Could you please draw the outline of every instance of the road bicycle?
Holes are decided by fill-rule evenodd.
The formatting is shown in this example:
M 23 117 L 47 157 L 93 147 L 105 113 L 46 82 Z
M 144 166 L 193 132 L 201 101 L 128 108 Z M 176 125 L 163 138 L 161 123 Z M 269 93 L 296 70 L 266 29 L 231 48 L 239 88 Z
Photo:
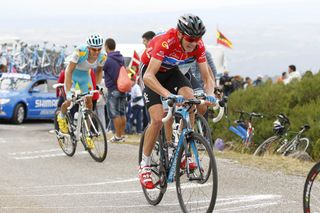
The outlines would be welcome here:
M 65 64 L 64 65 L 65 59 L 65 51 L 67 47 L 67 45 L 63 46 L 61 46 L 61 48 L 60 52 L 57 56 L 53 61 L 54 62 L 53 64 L 54 74 L 55 76 L 59 76 L 61 72 L 64 68 Z
M 209 143 L 213 148 L 214 142 L 212 135 L 212 132 L 207 119 L 202 115 L 197 112 L 195 114 L 195 121 L 193 129 L 196 132 L 203 136 Z M 213 107 L 212 106 L 212 111 L 220 109 L 218 114 L 217 117 L 211 116 L 210 118 L 214 124 L 220 121 L 224 114 L 224 109 L 225 104 L 227 101 L 227 99 L 223 99 L 218 102 L 220 103 Z M 180 131 L 179 124 L 179 119 L 174 119 L 173 128 L 173 134 L 177 136 L 178 136 Z M 205 100 L 207 96 L 203 93 L 201 94 L 195 94 L 195 98 Z M 177 138 L 179 137 L 174 137 Z
M 20 73 L 28 73 L 29 69 L 30 69 L 30 65 L 29 60 L 30 62 L 29 56 L 32 51 L 29 49 L 27 44 L 23 42 L 20 42 L 20 51 L 16 52 L 14 55 L 14 60 L 17 67 L 17 71 Z
M 259 145 L 259 147 L 255 150 L 254 155 L 257 156 L 262 156 L 268 154 L 278 154 L 286 156 L 295 152 L 306 152 L 309 146 L 310 142 L 308 138 L 301 136 L 310 129 L 310 125 L 306 124 L 300 127 L 300 131 L 296 132 L 289 131 L 290 133 L 295 135 L 291 139 L 288 137 L 290 122 L 287 116 L 283 114 L 279 114 L 277 117 L 278 118 L 274 123 L 273 130 L 275 134 L 267 139 Z
M 320 193 L 320 176 L 318 176 L 318 175 L 320 171 L 320 161 L 313 166 L 309 172 L 304 185 L 303 198 L 303 209 L 304 213 L 309 213 L 320 212 L 320 201 L 319 197 Z
M 72 99 L 71 104 L 68 108 L 66 115 L 66 119 L 68 126 L 68 133 L 66 134 L 61 132 L 57 124 L 54 126 L 56 127 L 55 132 L 60 146 L 63 151 L 66 155 L 72 157 L 75 153 L 76 147 L 79 140 L 83 145 L 85 150 L 87 150 L 93 159 L 98 162 L 103 162 L 107 155 L 107 140 L 105 131 L 101 122 L 96 114 L 91 110 L 86 108 L 85 104 L 85 100 L 86 96 L 92 96 L 93 93 L 99 92 L 98 90 L 94 90 L 87 93 L 80 94 L 76 94 Z M 61 90 L 62 90 L 64 84 L 59 83 L 52 86 Z M 73 107 L 78 107 L 77 111 L 73 114 L 72 111 Z
M 226 117 L 228 122 L 229 130 L 239 136 L 241 140 L 241 144 L 245 146 L 244 147 L 248 148 L 254 146 L 254 142 L 253 138 L 254 134 L 253 119 L 255 118 L 262 119 L 263 115 L 259 113 L 251 112 L 247 112 L 240 110 L 242 111 L 236 111 L 236 113 L 239 113 L 239 119 L 234 121 L 236 125 L 236 126 L 231 125 L 231 122 L 226 113 Z M 245 119 L 245 116 L 248 116 L 248 119 Z
M 33 48 L 33 50 L 32 54 L 30 58 L 30 68 L 29 73 L 31 76 L 35 76 L 38 74 L 42 73 L 46 75 L 52 75 L 52 71 L 51 60 L 47 52 L 46 44 L 49 42 L 44 42 L 44 45 L 42 49 L 42 54 L 40 58 L 40 54 L 39 56 L 40 49 L 39 45 L 35 45 Z
M 183 212 L 212 212 L 215 205 L 217 193 L 217 170 L 214 155 L 211 147 L 205 138 L 201 135 L 193 131 L 190 123 L 189 112 L 193 105 L 200 104 L 204 102 L 196 99 L 185 100 L 182 107 L 176 108 L 175 99 L 168 99 L 169 110 L 165 118 L 161 119 L 163 123 L 167 122 L 173 115 L 173 119 L 177 116 L 181 117 L 183 127 L 179 136 L 177 147 L 168 147 L 166 140 L 164 128 L 162 128 L 151 154 L 151 162 L 152 178 L 155 185 L 155 189 L 147 189 L 142 186 L 144 194 L 148 202 L 152 205 L 156 205 L 160 203 L 167 188 L 168 183 L 176 182 L 176 190 L 180 206 Z M 139 155 L 139 163 L 141 162 L 144 143 L 144 132 L 140 140 Z

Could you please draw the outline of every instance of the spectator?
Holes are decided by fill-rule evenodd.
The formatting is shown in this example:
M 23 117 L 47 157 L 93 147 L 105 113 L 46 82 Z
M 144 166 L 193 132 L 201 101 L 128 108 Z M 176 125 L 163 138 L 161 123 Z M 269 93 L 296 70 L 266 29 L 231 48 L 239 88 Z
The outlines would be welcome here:
M 276 83 L 280 83 L 278 84 L 284 83 L 284 82 L 287 77 L 287 73 L 285 72 L 283 72 L 281 76 L 277 78 L 277 79 Z
M 223 88 L 223 92 L 225 96 L 229 96 L 233 90 L 232 79 L 233 78 L 229 76 L 229 71 L 227 70 L 225 70 L 223 75 L 220 79 L 220 84 Z
M 206 50 L 206 56 L 207 62 L 209 66 L 210 74 L 211 72 L 214 78 L 216 80 L 217 72 L 212 56 L 210 52 Z M 191 67 L 191 71 L 192 73 L 201 85 L 202 87 L 204 86 L 200 74 L 198 63 L 196 61 L 192 63 Z
M 243 83 L 243 88 L 246 89 L 251 86 L 252 86 L 252 79 L 250 77 L 246 77 L 245 80 L 244 85 Z
M 257 79 L 253 82 L 253 86 L 258 86 L 262 85 L 263 81 L 262 83 L 262 76 L 260 75 L 258 75 Z
M 236 75 L 232 80 L 232 83 L 233 91 L 240 89 L 244 88 L 243 87 L 243 79 L 240 75 Z
M 133 86 L 131 90 L 131 103 L 130 101 L 131 109 L 130 124 L 131 129 L 132 129 L 135 120 L 136 132 L 137 134 L 141 134 L 142 132 L 141 118 L 142 114 L 142 110 L 144 106 L 142 91 L 140 87 L 136 82 L 135 76 L 132 78 L 133 82 Z
M 124 66 L 124 59 L 120 52 L 115 50 L 116 46 L 116 42 L 111 37 L 105 41 L 105 49 L 108 56 L 105 64 L 103 68 L 104 72 L 104 76 L 105 84 L 108 89 L 108 97 L 107 106 L 108 114 L 109 118 L 113 120 L 115 131 L 115 135 L 109 140 L 112 142 L 124 142 L 125 138 L 124 136 L 125 132 L 126 120 L 126 93 L 120 92 L 117 88 L 117 84 L 116 84 L 119 73 L 121 66 Z
M 295 79 L 299 80 L 301 79 L 301 75 L 299 71 L 297 71 L 295 65 L 289 65 L 288 68 L 288 77 L 284 82 L 284 84 L 287 84 L 291 82 L 291 81 Z
M 99 89 L 102 90 L 102 93 L 100 93 L 99 98 L 97 101 L 96 106 L 96 113 L 101 121 L 104 128 L 106 130 L 107 125 L 106 125 L 105 108 L 106 103 L 107 89 L 105 86 L 103 79 L 98 86 Z
M 142 35 L 143 43 L 147 49 L 147 46 L 152 38 L 156 35 L 155 34 L 153 31 L 148 31 L 146 32 Z
M 152 39 L 155 35 L 156 34 L 152 31 L 147 31 L 142 35 L 143 43 L 147 49 L 147 46 Z M 143 126 L 142 125 L 143 131 L 147 126 L 149 122 L 149 115 L 147 110 L 146 107 L 143 107 L 143 122 L 142 120 Z M 141 74 L 143 73 L 139 72 L 139 80 L 138 84 L 139 84 L 141 89 L 142 89 L 143 91 L 144 87 L 143 83 Z

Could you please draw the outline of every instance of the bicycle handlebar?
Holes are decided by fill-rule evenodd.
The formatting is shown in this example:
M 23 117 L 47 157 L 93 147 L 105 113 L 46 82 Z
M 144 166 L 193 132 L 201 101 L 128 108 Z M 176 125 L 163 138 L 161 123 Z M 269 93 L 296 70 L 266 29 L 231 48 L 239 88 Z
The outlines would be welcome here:
M 240 110 L 242 111 L 235 111 L 235 112 L 240 114 L 240 116 L 244 114 L 249 115 L 251 117 L 264 118 L 264 116 L 262 114 L 253 112 L 247 112 Z
M 76 91 L 74 96 L 71 100 L 71 103 L 69 107 L 66 109 L 70 110 L 76 103 L 78 103 L 84 99 L 85 97 L 90 96 L 91 96 L 95 93 L 99 93 L 101 91 L 97 90 L 91 90 L 91 91 L 84 93 L 80 94 L 76 94 Z
M 217 117 L 216 117 L 211 120 L 215 123 L 219 122 L 222 118 L 224 114 L 224 101 L 219 101 L 217 98 L 216 100 L 216 107 L 214 107 L 214 110 L 220 109 L 218 114 Z M 173 116 L 173 112 L 175 111 L 175 100 L 173 99 L 169 99 L 168 102 L 168 107 L 169 107 L 167 115 L 162 119 L 162 122 L 165 123 Z M 205 104 L 205 100 L 192 99 L 188 99 L 183 102 L 183 104 L 189 105 L 198 104 L 202 105 Z

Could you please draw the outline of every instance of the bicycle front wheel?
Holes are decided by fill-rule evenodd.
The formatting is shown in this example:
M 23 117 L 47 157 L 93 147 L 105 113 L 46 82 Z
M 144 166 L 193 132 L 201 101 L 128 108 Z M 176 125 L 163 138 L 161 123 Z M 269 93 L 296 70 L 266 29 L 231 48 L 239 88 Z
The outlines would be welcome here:
M 303 207 L 304 213 L 319 212 L 320 212 L 320 202 L 319 198 L 320 192 L 320 176 L 318 176 L 318 175 L 320 171 L 320 162 L 319 162 L 313 166 L 308 175 L 305 182 L 303 194 Z
M 77 144 L 73 139 L 70 134 L 62 134 L 60 131 L 59 126 L 57 121 L 57 117 L 60 112 L 60 109 L 57 109 L 55 112 L 54 124 L 58 141 L 59 145 L 64 153 L 68 156 L 71 157 L 75 154 Z M 68 113 L 66 116 L 66 119 L 69 129 L 72 121 Z
M 278 149 L 279 143 L 278 143 L 280 138 L 278 137 L 280 136 L 273 136 L 269 138 L 268 139 L 261 143 L 255 151 L 253 155 L 256 156 L 262 156 L 270 154 L 274 154 L 274 152 Z
M 194 131 L 198 133 L 204 137 L 209 143 L 212 148 L 213 146 L 212 133 L 210 129 L 209 125 L 207 121 L 201 114 L 197 113 L 195 116 L 195 120 Z
M 190 154 L 189 157 L 184 156 L 186 152 L 185 147 L 181 147 L 178 154 L 176 168 L 176 187 L 178 199 L 183 212 L 212 212 L 215 205 L 217 194 L 217 185 L 218 181 L 216 164 L 212 149 L 205 139 L 200 135 L 194 132 L 187 140 L 187 149 Z M 201 149 L 196 148 L 200 145 Z M 207 174 L 211 174 L 209 178 Z
M 166 179 L 163 177 L 167 174 L 165 173 L 167 172 L 163 171 L 163 167 L 160 162 L 160 147 L 159 143 L 162 139 L 162 132 L 160 132 L 158 139 L 152 151 L 151 156 L 151 161 L 152 179 L 155 184 L 155 188 L 153 189 L 147 189 L 142 186 L 143 193 L 149 204 L 154 205 L 156 205 L 160 203 L 162 199 L 167 186 L 166 183 Z M 145 130 L 140 140 L 139 152 L 139 156 L 138 157 L 139 161 L 138 164 L 140 165 L 142 158 L 144 142 Z
M 90 155 L 95 161 L 99 162 L 103 162 L 105 159 L 107 155 L 107 140 L 105 131 L 103 126 L 97 115 L 90 110 L 88 110 L 85 114 L 85 116 L 82 121 L 82 138 L 87 146 L 88 151 Z

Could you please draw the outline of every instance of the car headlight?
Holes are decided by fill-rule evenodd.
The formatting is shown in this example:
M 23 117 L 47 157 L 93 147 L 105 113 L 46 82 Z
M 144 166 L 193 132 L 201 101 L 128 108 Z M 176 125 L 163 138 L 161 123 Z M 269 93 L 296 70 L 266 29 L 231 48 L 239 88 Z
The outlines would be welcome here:
M 0 104 L 4 105 L 5 104 L 9 103 L 10 101 L 11 100 L 7 98 L 3 98 L 1 99 L 0 100 Z

